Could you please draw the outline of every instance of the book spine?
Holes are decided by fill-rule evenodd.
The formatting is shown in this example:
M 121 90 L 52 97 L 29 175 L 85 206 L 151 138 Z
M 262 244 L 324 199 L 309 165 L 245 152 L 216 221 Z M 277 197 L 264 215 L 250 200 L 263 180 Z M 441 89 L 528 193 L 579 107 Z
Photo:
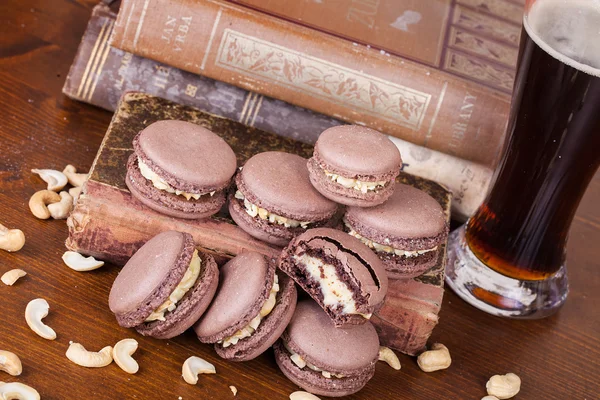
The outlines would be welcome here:
M 113 45 L 129 52 L 218 80 L 352 123 L 365 125 L 399 138 L 471 161 L 493 166 L 500 152 L 509 108 L 509 98 L 504 94 L 426 66 L 358 45 L 345 40 L 234 4 L 213 0 L 123 0 L 112 38 Z

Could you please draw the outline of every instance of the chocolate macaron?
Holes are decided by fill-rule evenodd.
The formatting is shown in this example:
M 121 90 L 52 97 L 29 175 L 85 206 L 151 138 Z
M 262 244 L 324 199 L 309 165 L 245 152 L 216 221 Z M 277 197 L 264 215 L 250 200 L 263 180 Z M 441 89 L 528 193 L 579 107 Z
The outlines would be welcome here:
M 274 346 L 276 362 L 286 377 L 296 384 L 309 392 L 319 395 L 335 397 L 350 395 L 362 389 L 375 373 L 375 365 L 378 359 L 379 341 L 375 328 L 369 321 L 362 325 L 345 328 L 337 328 L 319 306 L 310 299 L 298 303 L 293 317 L 281 338 Z
M 338 205 L 322 196 L 310 183 L 305 159 L 299 156 L 282 152 L 264 152 L 251 157 L 236 176 L 235 181 L 238 189 L 230 196 L 229 209 L 232 218 L 244 231 L 259 239 L 278 246 L 284 246 L 295 236 L 311 228 L 330 224 L 338 209 Z
M 128 328 L 134 328 L 143 335 L 163 339 L 171 338 L 182 333 L 196 322 L 210 304 L 218 285 L 219 273 L 217 265 L 212 256 L 198 251 L 190 234 L 173 231 L 166 231 L 155 236 L 142 246 L 130 259 L 122 269 L 112 285 L 109 297 L 109 308 L 115 315 L 119 325 Z
M 253 359 L 265 351 L 278 339 L 292 317 L 296 306 L 297 294 L 294 282 L 284 274 L 277 272 L 275 262 L 256 252 L 243 252 L 223 266 L 220 271 L 221 277 L 218 292 L 210 306 L 194 328 L 199 340 L 204 343 L 215 343 L 215 349 L 220 357 L 233 361 L 245 361 Z
M 236 157 L 233 151 L 223 139 L 207 129 L 192 123 L 173 120 L 166 120 L 153 123 L 140 132 L 133 140 L 134 153 L 130 157 L 127 164 L 126 184 L 133 196 L 141 202 L 154 210 L 167 215 L 180 218 L 195 219 L 208 217 L 219 211 L 226 201 L 225 189 L 229 186 L 236 169 Z
M 372 129 L 354 125 L 343 125 L 327 129 L 320 135 L 315 145 L 313 156 L 308 163 L 311 181 L 317 190 L 326 197 L 341 204 L 352 206 L 369 207 L 383 203 L 390 197 L 394 190 L 395 180 L 398 175 L 402 165 L 402 161 L 399 150 L 388 137 Z
M 448 234 L 448 227 L 443 209 L 437 201 L 426 193 L 409 185 L 397 184 L 394 193 L 386 203 L 370 208 L 348 207 L 344 219 L 345 230 L 351 235 L 359 239 L 374 251 L 383 262 L 388 274 L 391 279 L 411 278 L 420 275 L 435 265 L 438 259 L 440 245 L 444 243 Z
M 381 261 L 365 244 L 341 231 L 327 228 L 319 228 L 309 230 L 296 238 L 282 251 L 279 261 L 279 268 L 288 275 L 325 310 L 336 326 L 365 323 L 383 303 L 388 288 L 388 278 Z

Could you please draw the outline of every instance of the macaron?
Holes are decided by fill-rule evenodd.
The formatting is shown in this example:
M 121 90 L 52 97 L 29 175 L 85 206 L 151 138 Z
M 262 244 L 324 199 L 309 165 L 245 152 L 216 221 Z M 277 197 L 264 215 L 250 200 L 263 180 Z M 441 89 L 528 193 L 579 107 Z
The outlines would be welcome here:
M 298 303 L 293 317 L 281 338 L 274 346 L 276 362 L 285 376 L 306 391 L 319 395 L 336 397 L 349 395 L 360 391 L 374 375 L 379 349 L 379 339 L 375 329 L 370 322 L 360 325 L 341 329 L 336 327 L 319 306 L 311 300 L 304 300 Z
M 167 231 L 157 235 L 144 244 L 129 260 L 119 273 L 112 286 L 109 296 L 109 308 L 115 315 L 119 325 L 128 328 L 134 328 L 143 335 L 163 339 L 171 338 L 182 333 L 197 321 L 210 304 L 218 285 L 219 273 L 217 265 L 213 257 L 197 250 L 191 234 L 174 231 Z
M 215 349 L 218 355 L 225 359 L 233 361 L 246 361 L 257 357 L 271 346 L 280 336 L 292 317 L 296 306 L 297 292 L 293 281 L 284 274 L 277 272 L 275 262 L 256 252 L 243 252 L 224 265 L 220 270 L 221 276 L 218 292 L 209 308 L 194 327 L 199 340 L 204 343 L 215 343 Z
M 319 137 L 315 145 L 313 156 L 308 163 L 311 181 L 317 190 L 326 197 L 338 203 L 350 206 L 369 207 L 384 203 L 394 191 L 395 181 L 403 164 L 399 150 L 388 137 L 372 129 L 354 125 L 342 125 L 327 129 Z
M 307 160 L 299 156 L 282 152 L 264 152 L 251 157 L 236 176 L 235 181 L 237 189 L 230 197 L 229 206 L 230 215 L 240 228 L 256 238 L 278 246 L 284 246 L 294 237 L 310 228 L 332 224 L 338 208 L 337 204 L 323 196 L 311 185 L 306 164 Z
M 432 267 L 437 263 L 440 246 L 446 241 L 448 234 L 448 226 L 446 217 L 441 206 L 436 200 L 426 193 L 409 185 L 397 184 L 394 193 L 386 203 L 370 208 L 348 207 L 343 219 L 346 232 L 358 239 L 372 249 L 382 261 L 390 279 L 411 278 L 422 274 Z
M 225 189 L 229 186 L 237 166 L 235 153 L 224 140 L 209 130 L 192 123 L 173 120 L 166 120 L 153 123 L 140 132 L 133 140 L 134 153 L 128 158 L 126 184 L 133 196 L 149 208 L 166 215 L 188 219 L 196 219 L 208 217 L 219 211 L 226 201 Z
M 365 244 L 341 231 L 328 228 L 318 228 L 309 230 L 291 241 L 281 254 L 279 260 L 279 268 L 289 276 L 325 310 L 336 326 L 341 326 L 365 323 L 383 303 L 388 287 L 388 279 L 382 262 Z

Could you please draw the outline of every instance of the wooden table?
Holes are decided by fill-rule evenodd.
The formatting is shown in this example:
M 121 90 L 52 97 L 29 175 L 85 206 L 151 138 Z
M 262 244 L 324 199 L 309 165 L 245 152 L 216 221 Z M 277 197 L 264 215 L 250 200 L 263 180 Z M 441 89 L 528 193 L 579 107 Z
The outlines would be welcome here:
M 110 113 L 68 100 L 60 91 L 94 3 L 90 0 L 2 0 L 0 4 L 0 201 L 2 225 L 21 228 L 28 238 L 25 247 L 17 253 L 0 252 L 0 273 L 13 268 L 22 268 L 29 274 L 12 287 L 0 285 L 0 349 L 13 351 L 22 358 L 24 373 L 16 379 L 0 371 L 0 380 L 9 382 L 17 380 L 35 387 L 45 399 L 156 399 L 233 398 L 228 385 L 236 385 L 240 399 L 284 399 L 297 388 L 278 371 L 270 351 L 255 361 L 244 363 L 225 363 L 217 357 L 210 346 L 200 344 L 190 332 L 168 342 L 144 338 L 129 330 L 120 328 L 107 307 L 107 296 L 118 269 L 110 265 L 91 273 L 77 273 L 64 266 L 61 260 L 67 231 L 64 221 L 35 219 L 27 207 L 29 196 L 45 187 L 43 182 L 29 171 L 33 168 L 63 168 L 68 162 L 83 170 L 89 169 L 110 119 Z M 454 359 L 449 370 L 427 374 L 420 371 L 413 358 L 401 356 L 402 370 L 397 372 L 380 362 L 375 377 L 355 398 L 478 399 L 485 395 L 485 383 L 491 375 L 513 372 L 521 377 L 523 384 L 518 399 L 598 399 L 600 395 L 600 261 L 600 174 L 597 174 L 582 201 L 571 231 L 568 252 L 571 293 L 565 306 L 556 316 L 540 321 L 512 321 L 489 316 L 469 306 L 448 290 L 444 299 L 441 321 L 431 340 L 447 344 Z M 135 356 L 141 366 L 139 374 L 129 376 L 114 364 L 102 369 L 87 369 L 71 363 L 64 355 L 70 341 L 78 341 L 94 351 L 127 337 L 135 337 L 141 345 Z M 56 341 L 47 341 L 34 334 L 25 324 L 24 311 L 27 303 L 38 296 L 48 299 L 51 314 L 44 320 L 59 333 Z M 187 385 L 181 377 L 181 364 L 190 355 L 198 355 L 214 363 L 219 373 L 201 377 L 198 386 Z

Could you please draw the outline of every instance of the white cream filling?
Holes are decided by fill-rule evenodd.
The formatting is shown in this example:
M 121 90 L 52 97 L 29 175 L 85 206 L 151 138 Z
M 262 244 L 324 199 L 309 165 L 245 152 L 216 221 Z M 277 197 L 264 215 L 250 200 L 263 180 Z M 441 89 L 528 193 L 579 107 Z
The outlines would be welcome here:
M 341 175 L 333 173 L 323 169 L 326 176 L 334 182 L 336 182 L 346 188 L 352 188 L 361 191 L 362 193 L 366 193 L 369 191 L 374 191 L 381 187 L 384 187 L 387 181 L 381 181 L 367 182 L 341 176 Z
M 191 261 L 181 281 L 170 295 L 168 299 L 155 310 L 145 321 L 148 322 L 158 320 L 165 321 L 165 313 L 173 311 L 176 307 L 177 302 L 181 300 L 184 296 L 195 284 L 201 271 L 201 260 L 196 249 L 195 250 Z
M 276 295 L 279 290 L 278 277 L 275 273 L 273 284 L 268 298 L 263 305 L 258 315 L 251 320 L 249 324 L 239 330 L 232 335 L 217 343 L 221 343 L 224 348 L 237 344 L 241 340 L 251 336 L 258 328 L 263 318 L 270 314 L 276 303 Z
M 307 221 L 298 221 L 293 219 L 280 216 L 249 202 L 241 191 L 237 190 L 234 196 L 239 200 L 243 200 L 246 213 L 252 217 L 256 217 L 257 216 L 263 220 L 267 220 L 271 223 L 276 223 L 284 226 L 287 228 L 291 227 L 294 228 L 299 226 L 306 229 L 311 222 Z
M 371 318 L 371 314 L 364 314 L 357 312 L 356 305 L 352 292 L 345 283 L 340 280 L 334 265 L 324 263 L 321 259 L 310 256 L 305 253 L 301 256 L 295 255 L 293 257 L 295 261 L 304 265 L 309 275 L 316 281 L 320 283 L 320 287 L 323 295 L 323 305 L 336 309 L 341 306 L 343 314 L 357 314 L 362 316 L 367 319 Z
M 289 353 L 290 353 L 290 357 L 293 363 L 301 369 L 307 367 L 314 371 L 319 372 L 327 379 L 331 379 L 333 376 L 337 378 L 342 378 L 346 375 L 332 373 L 321 369 L 310 363 L 306 362 L 303 358 L 288 347 L 287 343 L 284 343 L 284 346 Z
M 167 183 L 166 181 L 153 171 L 138 157 L 138 166 L 143 177 L 151 181 L 154 187 L 161 190 L 171 193 L 182 196 L 189 200 L 193 197 L 196 201 L 202 196 L 208 194 L 212 197 L 215 193 L 215 191 L 208 193 L 202 194 L 185 192 L 174 188 Z
M 407 250 L 397 249 L 390 246 L 384 245 L 373 241 L 364 237 L 358 233 L 346 224 L 349 230 L 348 234 L 360 240 L 370 248 L 378 251 L 393 254 L 400 256 L 411 257 L 416 257 L 423 254 L 437 250 L 438 247 L 436 246 L 430 249 L 418 250 L 411 251 Z

